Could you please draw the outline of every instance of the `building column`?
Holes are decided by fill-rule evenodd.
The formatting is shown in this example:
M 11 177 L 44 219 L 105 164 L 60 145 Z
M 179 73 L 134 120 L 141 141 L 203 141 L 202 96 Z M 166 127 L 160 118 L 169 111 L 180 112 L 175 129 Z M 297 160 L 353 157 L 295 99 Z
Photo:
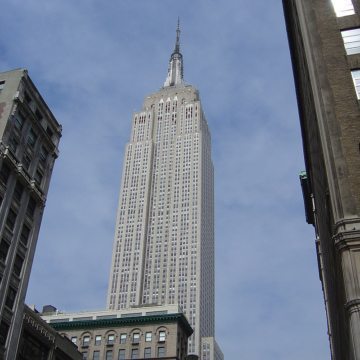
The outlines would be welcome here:
M 360 359 L 360 229 L 360 223 L 356 224 L 352 220 L 350 224 L 343 225 L 345 230 L 334 236 L 335 244 L 341 260 L 342 273 L 344 282 L 345 300 L 344 304 L 349 326 L 348 330 L 349 342 L 350 347 L 349 352 L 351 359 Z

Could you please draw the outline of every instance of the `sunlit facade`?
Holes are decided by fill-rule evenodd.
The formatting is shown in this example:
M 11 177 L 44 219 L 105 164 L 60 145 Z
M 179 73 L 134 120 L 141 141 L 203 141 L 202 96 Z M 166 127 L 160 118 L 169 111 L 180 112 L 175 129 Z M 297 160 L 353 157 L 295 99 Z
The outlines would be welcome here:
M 180 31 L 178 27 L 175 49 L 170 58 L 167 78 L 161 90 L 145 98 L 143 109 L 133 115 L 131 138 L 126 147 L 123 169 L 121 190 L 118 208 L 107 304 L 109 309 L 121 309 L 148 304 L 179 304 L 195 331 L 189 340 L 189 353 L 200 354 L 201 337 L 214 337 L 214 201 L 213 166 L 211 158 L 211 140 L 207 122 L 202 109 L 198 91 L 183 81 L 183 65 L 179 39 Z

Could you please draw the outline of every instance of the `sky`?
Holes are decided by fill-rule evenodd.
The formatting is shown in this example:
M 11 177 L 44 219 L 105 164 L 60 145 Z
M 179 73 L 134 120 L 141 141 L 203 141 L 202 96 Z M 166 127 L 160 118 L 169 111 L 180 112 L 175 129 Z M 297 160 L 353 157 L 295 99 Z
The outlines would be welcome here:
M 144 97 L 159 90 L 165 80 L 169 58 L 174 46 L 176 23 L 179 15 L 181 24 L 181 49 L 184 59 L 184 80 L 199 89 L 202 103 L 212 135 L 212 154 L 215 170 L 216 306 L 216 338 L 227 359 L 252 360 L 317 360 L 330 358 L 324 306 L 316 258 L 313 227 L 306 224 L 298 174 L 304 167 L 300 129 L 286 32 L 280 0 L 184 0 L 180 1 L 160 0 L 2 0 L 0 34 L 0 71 L 26 67 L 31 77 L 63 128 L 59 157 L 56 162 L 50 186 L 26 299 L 28 304 L 35 304 L 40 310 L 44 304 L 51 304 L 63 311 L 91 310 L 105 308 L 116 212 L 125 144 L 129 139 L 133 112 L 141 110 Z

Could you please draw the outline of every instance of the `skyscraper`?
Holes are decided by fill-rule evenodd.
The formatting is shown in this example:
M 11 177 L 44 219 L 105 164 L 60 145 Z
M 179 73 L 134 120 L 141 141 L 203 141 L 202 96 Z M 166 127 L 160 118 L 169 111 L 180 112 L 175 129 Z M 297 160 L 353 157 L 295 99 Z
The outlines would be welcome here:
M 294 73 L 302 133 L 306 172 L 301 174 L 301 181 L 304 195 L 307 221 L 315 226 L 317 256 L 325 303 L 332 359 L 360 359 L 360 153 L 360 70 L 360 0 L 283 0 L 284 9 Z
M 134 114 L 130 141 L 126 146 L 117 216 L 107 302 L 108 309 L 120 309 L 149 304 L 180 304 L 194 330 L 194 334 L 189 340 L 189 353 L 200 354 L 201 340 L 214 337 L 214 203 L 213 166 L 211 158 L 211 141 L 208 126 L 202 109 L 198 91 L 192 86 L 185 84 L 183 80 L 183 59 L 180 50 L 180 29 L 177 27 L 175 48 L 170 58 L 168 72 L 164 85 L 158 92 L 146 97 L 141 111 Z M 209 359 L 214 357 L 203 357 Z
M 25 297 L 47 193 L 54 162 L 58 155 L 58 145 L 61 134 L 61 127 L 53 115 L 28 75 L 27 71 L 23 69 L 0 73 L 0 228 L 0 359 L 15 360 L 23 318 L 24 301 Z

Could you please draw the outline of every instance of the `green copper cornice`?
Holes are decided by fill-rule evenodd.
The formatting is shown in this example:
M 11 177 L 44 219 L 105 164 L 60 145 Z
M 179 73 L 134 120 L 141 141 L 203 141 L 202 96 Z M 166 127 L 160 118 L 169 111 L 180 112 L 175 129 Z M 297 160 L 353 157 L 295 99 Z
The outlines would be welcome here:
M 107 319 L 85 320 L 68 321 L 52 323 L 48 324 L 58 331 L 64 330 L 77 329 L 93 329 L 100 328 L 121 327 L 131 325 L 156 324 L 161 324 L 169 322 L 176 322 L 180 324 L 184 329 L 187 335 L 190 336 L 193 332 L 193 330 L 188 322 L 186 318 L 183 314 L 168 314 L 164 315 L 142 316 L 133 317 Z

